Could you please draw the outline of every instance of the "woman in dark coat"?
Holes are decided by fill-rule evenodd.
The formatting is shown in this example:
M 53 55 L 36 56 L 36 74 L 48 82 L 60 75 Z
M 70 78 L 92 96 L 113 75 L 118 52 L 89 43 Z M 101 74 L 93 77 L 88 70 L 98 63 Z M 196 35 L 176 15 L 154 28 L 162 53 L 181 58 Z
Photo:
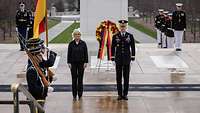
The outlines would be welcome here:
M 72 88 L 73 100 L 76 101 L 78 94 L 79 99 L 81 99 L 83 92 L 83 81 L 84 71 L 87 66 L 88 60 L 88 54 L 87 47 L 86 43 L 82 40 L 81 39 L 81 33 L 79 29 L 75 29 L 72 34 L 74 40 L 69 43 L 68 49 L 67 62 L 69 67 L 71 71 L 72 79 Z

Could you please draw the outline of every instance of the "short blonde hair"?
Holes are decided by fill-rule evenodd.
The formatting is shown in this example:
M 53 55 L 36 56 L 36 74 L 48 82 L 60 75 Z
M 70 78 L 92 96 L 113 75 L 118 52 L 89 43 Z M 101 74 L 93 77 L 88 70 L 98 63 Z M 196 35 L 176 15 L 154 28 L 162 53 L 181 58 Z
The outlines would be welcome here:
M 81 34 L 80 28 L 76 28 L 78 29 L 74 29 L 72 33 L 72 37 L 74 38 L 74 34 L 76 33 L 80 33 Z

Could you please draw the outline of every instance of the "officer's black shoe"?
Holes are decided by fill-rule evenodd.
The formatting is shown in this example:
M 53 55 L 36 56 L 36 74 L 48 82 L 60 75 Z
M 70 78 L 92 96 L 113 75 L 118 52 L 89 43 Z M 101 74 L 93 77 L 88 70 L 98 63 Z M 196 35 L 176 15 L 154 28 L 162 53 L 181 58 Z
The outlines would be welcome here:
M 117 100 L 122 100 L 123 99 L 122 96 L 118 96 Z
M 125 100 L 128 100 L 128 97 L 127 96 L 123 96 L 124 101 Z
M 176 49 L 176 51 L 183 51 L 180 49 Z

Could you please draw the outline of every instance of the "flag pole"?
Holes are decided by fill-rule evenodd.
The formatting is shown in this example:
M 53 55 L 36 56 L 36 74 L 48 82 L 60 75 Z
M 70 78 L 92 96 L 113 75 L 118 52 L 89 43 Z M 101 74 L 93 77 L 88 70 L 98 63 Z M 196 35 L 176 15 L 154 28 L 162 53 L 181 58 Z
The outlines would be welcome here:
M 48 19 L 47 12 L 48 14 L 47 9 L 47 0 L 46 1 L 46 5 L 45 3 L 46 6 L 46 8 L 45 11 L 46 9 L 45 14 L 45 27 L 46 31 L 45 29 L 46 33 L 46 47 L 48 47 Z M 48 59 L 48 54 L 47 57 Z
M 47 0 L 46 1 L 45 7 L 46 5 L 45 12 L 45 25 L 46 39 L 46 46 L 48 49 L 48 17 L 47 12 L 48 14 L 47 9 Z M 47 70 L 48 81 L 50 81 L 50 72 L 49 68 L 46 68 Z M 47 52 L 47 60 L 49 55 L 48 52 L 47 50 Z

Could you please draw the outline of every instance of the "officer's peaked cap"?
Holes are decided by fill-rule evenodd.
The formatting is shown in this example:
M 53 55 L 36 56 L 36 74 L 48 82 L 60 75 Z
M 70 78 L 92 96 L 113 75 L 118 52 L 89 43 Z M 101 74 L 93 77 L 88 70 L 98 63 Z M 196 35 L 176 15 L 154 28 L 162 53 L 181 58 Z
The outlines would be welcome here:
M 163 9 L 158 9 L 159 12 L 163 12 L 165 10 Z
M 183 3 L 176 3 L 176 6 L 180 7 L 183 6 Z
M 169 16 L 172 16 L 172 13 L 168 13 Z
M 44 45 L 43 46 L 44 41 L 39 38 L 34 39 L 36 38 L 30 38 L 30 39 L 26 41 L 26 46 L 28 49 L 30 53 L 32 53 L 36 54 L 40 53 Z
M 167 14 L 169 13 L 169 11 L 165 11 L 162 13 Z

